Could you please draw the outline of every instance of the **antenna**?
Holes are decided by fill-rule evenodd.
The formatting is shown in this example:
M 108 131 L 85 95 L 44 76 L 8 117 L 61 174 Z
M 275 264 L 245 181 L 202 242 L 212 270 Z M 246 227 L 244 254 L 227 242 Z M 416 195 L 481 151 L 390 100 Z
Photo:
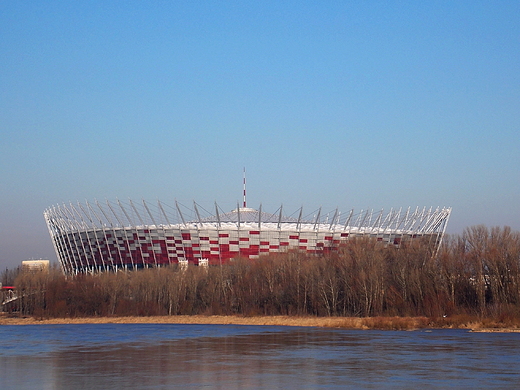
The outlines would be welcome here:
M 243 173 L 243 208 L 246 208 L 246 171 L 244 166 Z

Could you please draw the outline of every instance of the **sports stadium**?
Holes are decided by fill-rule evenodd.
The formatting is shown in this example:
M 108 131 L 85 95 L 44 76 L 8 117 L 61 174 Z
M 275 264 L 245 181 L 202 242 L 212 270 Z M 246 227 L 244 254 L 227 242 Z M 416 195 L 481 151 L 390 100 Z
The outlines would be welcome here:
M 439 247 L 449 219 L 451 208 L 422 208 L 392 209 L 387 212 L 368 210 L 341 212 L 337 209 L 327 212 L 318 209 L 306 214 L 302 207 L 291 214 L 286 214 L 282 205 L 273 213 L 247 207 L 244 194 L 244 204 L 229 212 L 225 212 L 215 203 L 210 212 L 195 202 L 189 208 L 176 201 L 172 207 L 160 202 L 106 201 L 102 203 L 98 201 L 54 206 L 45 210 L 44 215 L 57 256 L 64 273 L 72 274 L 168 266 L 174 264 L 185 265 L 219 265 L 238 257 L 253 259 L 266 254 L 294 251 L 299 251 L 319 255 L 336 251 L 353 237 L 371 237 L 385 243 L 399 246 L 405 240 L 423 237 L 435 246 Z

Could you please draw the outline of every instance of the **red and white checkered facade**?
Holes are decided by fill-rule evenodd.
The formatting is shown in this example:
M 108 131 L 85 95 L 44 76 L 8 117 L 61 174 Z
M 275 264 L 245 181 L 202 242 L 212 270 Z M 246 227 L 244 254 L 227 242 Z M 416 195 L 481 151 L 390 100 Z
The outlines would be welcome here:
M 285 217 L 280 207 L 279 213 L 271 214 L 248 208 L 239 208 L 229 213 L 220 213 L 216 204 L 215 214 L 203 219 L 195 202 L 193 209 L 183 213 L 177 203 L 174 212 L 166 212 L 167 206 L 159 202 L 153 206 L 145 202 L 137 205 L 132 202 L 125 204 L 118 202 L 102 204 L 98 202 L 57 206 L 47 209 L 44 214 L 58 259 L 65 273 L 71 274 L 121 269 L 133 269 L 163 266 L 181 262 L 195 264 L 221 264 L 237 257 L 256 258 L 264 254 L 297 250 L 315 254 L 335 251 L 350 238 L 356 236 L 370 236 L 391 244 L 399 244 L 402 239 L 428 235 L 438 245 L 445 230 L 451 209 L 447 208 L 404 210 L 392 210 L 388 213 L 365 211 L 356 214 L 352 211 L 343 215 L 336 210 L 333 217 L 320 218 L 320 211 L 309 221 L 301 217 L 295 218 Z

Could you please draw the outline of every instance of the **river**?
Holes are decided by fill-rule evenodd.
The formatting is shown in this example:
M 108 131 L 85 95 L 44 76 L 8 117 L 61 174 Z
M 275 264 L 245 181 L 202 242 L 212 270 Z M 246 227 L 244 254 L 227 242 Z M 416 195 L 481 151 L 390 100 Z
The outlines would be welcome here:
M 316 328 L 269 326 L 148 324 L 90 324 L 86 325 L 0 325 L 0 389 L 167 389 L 174 388 L 201 389 L 327 389 L 388 388 L 392 389 L 481 388 L 520 389 L 520 333 L 474 333 L 464 330 L 435 330 L 403 331 L 347 330 Z

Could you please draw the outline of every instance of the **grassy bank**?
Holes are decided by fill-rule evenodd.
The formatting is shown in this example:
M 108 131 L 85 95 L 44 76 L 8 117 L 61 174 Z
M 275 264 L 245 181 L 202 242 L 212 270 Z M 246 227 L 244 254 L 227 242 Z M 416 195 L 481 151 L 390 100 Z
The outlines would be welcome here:
M 458 316 L 450 318 L 402 317 L 305 317 L 279 316 L 256 316 L 252 317 L 234 316 L 205 316 L 201 315 L 187 316 L 182 316 L 112 317 L 55 318 L 42 319 L 31 317 L 15 317 L 3 315 L 0 319 L 0 325 L 71 324 L 107 324 L 111 323 L 118 324 L 217 324 L 291 326 L 320 327 L 365 330 L 371 329 L 394 330 L 410 330 L 434 328 L 446 328 L 469 329 L 476 331 L 507 331 L 520 332 L 520 324 L 512 322 L 502 322 L 490 319 L 480 319 L 469 316 Z

